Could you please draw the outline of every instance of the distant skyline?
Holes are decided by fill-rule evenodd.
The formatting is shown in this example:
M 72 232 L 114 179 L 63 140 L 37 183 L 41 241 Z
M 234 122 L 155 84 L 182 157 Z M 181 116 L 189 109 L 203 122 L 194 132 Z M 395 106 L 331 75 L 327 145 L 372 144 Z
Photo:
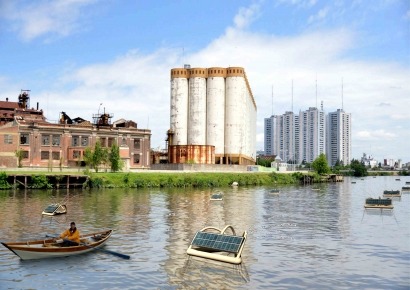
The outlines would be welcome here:
M 187 1 L 147 1 L 69 0 L 8 1 L 0 0 L 0 100 L 16 101 L 21 89 L 31 89 L 31 107 L 39 103 L 49 121 L 57 121 L 60 112 L 65 111 L 71 118 L 80 117 L 90 120 L 100 107 L 113 115 L 113 121 L 122 118 L 134 120 L 140 128 L 152 129 L 152 148 L 165 148 L 166 132 L 170 125 L 170 69 L 188 64 L 192 67 L 235 66 L 244 67 L 257 105 L 257 150 L 264 150 L 263 138 L 264 118 L 292 111 L 292 81 L 293 85 L 293 113 L 316 106 L 316 79 L 317 83 L 317 105 L 323 100 L 325 113 L 336 111 L 342 107 L 342 78 L 343 82 L 343 109 L 352 115 L 352 157 L 358 159 L 365 153 L 371 155 L 380 162 L 384 159 L 400 159 L 404 162 L 410 162 L 409 142 L 410 138 L 410 1 L 396 0 L 357 1 L 282 0 L 272 1 Z

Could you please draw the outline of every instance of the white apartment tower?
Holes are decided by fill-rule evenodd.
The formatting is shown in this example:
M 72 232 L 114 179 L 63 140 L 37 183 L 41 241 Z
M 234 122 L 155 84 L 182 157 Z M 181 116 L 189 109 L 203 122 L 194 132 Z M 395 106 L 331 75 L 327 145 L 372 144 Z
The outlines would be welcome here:
M 326 155 L 330 166 L 333 166 L 338 160 L 343 162 L 344 166 L 350 164 L 351 158 L 351 114 L 346 112 L 342 109 L 338 109 L 337 111 L 329 113 L 327 116 L 326 132 L 327 138 Z
M 273 115 L 269 118 L 265 118 L 264 123 L 264 149 L 266 155 L 272 155 L 279 156 L 282 160 L 286 161 L 293 160 L 298 160 L 298 154 L 299 150 L 298 145 L 299 135 L 298 120 L 299 116 L 294 115 L 293 112 L 287 112 L 282 115 Z
M 279 156 L 280 152 L 280 139 L 281 141 L 280 135 L 283 130 L 282 121 L 282 120 L 281 116 L 277 115 L 273 115 L 269 118 L 265 118 L 264 121 L 264 150 L 266 155 L 272 155 Z
M 292 161 L 296 159 L 296 137 L 296 131 L 298 120 L 297 116 L 292 112 L 288 111 L 282 116 L 283 128 L 282 135 L 282 140 L 280 143 L 280 156 L 282 160 L 287 161 L 292 160 Z
M 275 118 L 276 117 L 272 115 L 271 117 L 267 118 L 264 119 L 264 151 L 266 155 L 274 155 L 273 152 L 274 152 L 273 147 L 273 137 L 274 133 L 273 130 L 273 123 Z
M 303 161 L 311 163 L 321 154 L 326 154 L 325 121 L 325 113 L 321 107 L 320 111 L 317 107 L 311 107 L 305 111 L 301 111 L 299 114 L 299 154 L 298 164 L 302 163 Z

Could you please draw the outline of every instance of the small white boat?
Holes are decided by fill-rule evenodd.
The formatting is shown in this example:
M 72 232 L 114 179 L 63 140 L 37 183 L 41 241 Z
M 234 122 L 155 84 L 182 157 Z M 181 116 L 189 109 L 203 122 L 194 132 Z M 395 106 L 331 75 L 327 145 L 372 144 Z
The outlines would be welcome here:
M 53 216 L 67 213 L 67 209 L 66 205 L 62 204 L 50 204 L 43 210 L 42 215 Z
M 112 230 L 105 231 L 102 231 L 81 236 L 81 245 L 64 247 L 53 239 L 48 238 L 44 240 L 37 240 L 22 242 L 17 242 L 1 243 L 7 248 L 23 260 L 49 258 L 71 256 L 86 253 L 98 249 L 104 245 L 112 234 Z

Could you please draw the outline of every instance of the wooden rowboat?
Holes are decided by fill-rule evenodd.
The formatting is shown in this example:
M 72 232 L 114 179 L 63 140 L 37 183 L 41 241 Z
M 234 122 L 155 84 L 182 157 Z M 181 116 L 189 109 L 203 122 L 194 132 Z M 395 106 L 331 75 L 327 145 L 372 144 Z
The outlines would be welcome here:
M 98 249 L 104 245 L 112 234 L 112 230 L 98 232 L 84 235 L 81 236 L 81 243 L 77 246 L 73 246 L 63 247 L 52 239 L 48 238 L 44 240 L 38 240 L 23 242 L 19 242 L 1 243 L 7 248 L 23 260 L 49 258 L 71 256 L 86 253 Z

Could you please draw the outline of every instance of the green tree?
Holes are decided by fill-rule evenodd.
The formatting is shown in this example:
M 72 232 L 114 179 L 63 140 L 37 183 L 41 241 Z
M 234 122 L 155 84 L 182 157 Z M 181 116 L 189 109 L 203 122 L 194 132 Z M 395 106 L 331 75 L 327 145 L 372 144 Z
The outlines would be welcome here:
M 18 161 L 18 167 L 21 168 L 22 166 L 22 160 L 24 156 L 24 151 L 21 149 L 19 149 L 15 151 L 15 156 L 17 157 Z
M 99 168 L 103 162 L 105 156 L 103 147 L 101 146 L 101 142 L 99 141 L 97 141 L 94 148 L 93 157 L 93 163 L 95 171 L 98 172 Z
M 7 174 L 4 172 L 0 172 L 0 189 L 8 189 L 12 187 L 8 182 L 7 180 L 8 178 Z
M 354 159 L 352 159 L 350 166 L 351 170 L 353 171 L 353 175 L 356 177 L 360 177 L 367 176 L 368 174 L 367 170 L 364 164 L 358 160 Z
M 330 172 L 330 168 L 329 168 L 325 154 L 321 153 L 312 163 L 312 168 L 319 174 L 326 174 Z
M 102 147 L 100 141 L 97 141 L 95 145 L 93 151 L 91 148 L 87 147 L 84 152 L 84 159 L 85 163 L 95 170 L 97 173 L 102 163 L 106 164 L 108 161 L 108 150 Z
M 91 168 L 93 168 L 93 151 L 90 147 L 86 147 L 88 148 L 85 148 L 83 157 L 85 164 Z
M 332 168 L 332 172 L 335 173 L 339 173 L 341 172 L 339 171 L 344 169 L 343 161 L 341 160 L 339 161 L 338 159 L 335 164 Z
M 266 167 L 271 167 L 271 161 L 263 158 L 257 157 L 256 164 L 256 165 L 260 165 Z
M 123 165 L 122 161 L 120 157 L 119 146 L 115 143 L 113 143 L 110 150 L 109 159 L 111 170 L 113 172 L 121 171 L 122 169 Z

